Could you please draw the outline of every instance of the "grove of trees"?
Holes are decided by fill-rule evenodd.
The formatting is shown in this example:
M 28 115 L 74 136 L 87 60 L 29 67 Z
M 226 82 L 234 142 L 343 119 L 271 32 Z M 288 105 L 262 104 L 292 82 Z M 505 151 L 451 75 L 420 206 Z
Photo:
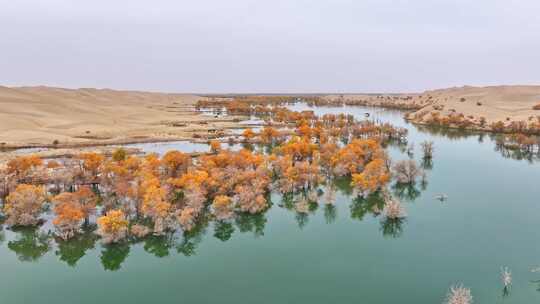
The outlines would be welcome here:
M 49 207 L 54 215 L 53 223 L 57 237 L 64 240 L 75 238 L 83 232 L 88 225 L 98 225 L 97 233 L 104 243 L 118 243 L 129 237 L 159 236 L 178 229 L 188 232 L 195 228 L 199 220 L 210 217 L 222 222 L 230 221 L 244 214 L 260 214 L 270 206 L 269 195 L 273 190 L 296 198 L 294 210 L 300 213 L 309 212 L 311 204 L 317 203 L 321 185 L 331 185 L 334 179 L 350 178 L 350 184 L 362 198 L 385 189 L 392 177 L 390 161 L 382 145 L 391 140 L 403 141 L 407 132 L 387 124 L 355 120 L 352 116 L 327 114 L 321 117 L 314 115 L 312 111 L 296 112 L 280 107 L 254 106 L 245 107 L 245 103 L 237 102 L 226 106 L 258 115 L 269 115 L 273 123 L 280 122 L 291 126 L 293 131 L 283 132 L 269 124 L 258 133 L 248 128 L 242 135 L 245 141 L 267 145 L 269 153 L 255 152 L 245 149 L 234 151 L 221 148 L 220 142 L 211 141 L 209 153 L 194 158 L 190 155 L 179 151 L 169 151 L 161 157 L 155 154 L 140 156 L 130 155 L 121 147 L 109 157 L 98 153 L 86 152 L 73 157 L 56 160 L 44 160 L 32 155 L 13 158 L 2 172 L 2 195 L 6 197 L 3 209 L 9 226 L 31 226 L 40 224 L 44 210 Z M 332 204 L 332 193 L 328 193 L 327 200 Z

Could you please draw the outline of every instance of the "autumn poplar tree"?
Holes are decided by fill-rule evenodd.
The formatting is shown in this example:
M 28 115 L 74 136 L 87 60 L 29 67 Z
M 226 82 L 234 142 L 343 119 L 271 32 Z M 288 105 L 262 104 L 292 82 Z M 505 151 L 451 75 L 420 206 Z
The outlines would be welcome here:
M 106 244 L 112 243 L 116 243 L 126 238 L 128 229 L 128 222 L 123 211 L 119 210 L 111 210 L 106 213 L 106 215 L 102 216 L 97 219 L 98 229 L 97 233 L 102 237 L 102 241 Z
M 6 198 L 6 202 L 4 206 L 4 212 L 7 217 L 6 223 L 9 225 L 19 225 L 23 226 L 36 225 L 38 222 L 46 200 L 46 194 L 43 188 L 44 187 L 25 184 L 21 184 L 16 187 L 15 191 L 11 192 Z
M 76 193 L 65 192 L 55 196 L 52 200 L 54 207 L 54 211 L 56 215 L 55 219 L 53 219 L 53 223 L 55 226 L 57 235 L 63 239 L 66 240 L 72 237 L 79 232 L 80 228 L 85 217 L 85 213 L 83 212 L 83 208 L 78 199 Z

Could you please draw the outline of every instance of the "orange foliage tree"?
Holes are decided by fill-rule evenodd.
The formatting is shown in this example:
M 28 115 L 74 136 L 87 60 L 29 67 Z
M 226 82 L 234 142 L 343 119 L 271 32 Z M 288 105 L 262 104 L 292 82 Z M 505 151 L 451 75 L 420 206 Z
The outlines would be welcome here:
M 212 205 L 213 210 L 215 215 L 217 219 L 221 220 L 231 218 L 233 214 L 233 205 L 232 200 L 229 196 L 223 195 L 219 195 L 214 198 Z
M 311 142 L 308 138 L 304 137 L 300 138 L 301 137 L 293 137 L 293 138 L 281 146 L 279 147 L 278 151 L 285 155 L 290 155 L 295 161 L 310 160 L 312 157 L 314 152 L 318 149 L 317 145 Z
M 277 130 L 271 127 L 267 126 L 265 127 L 264 127 L 260 133 L 260 136 L 263 143 L 268 144 L 275 144 L 275 143 L 280 141 L 281 134 L 282 133 Z
M 102 216 L 97 219 L 98 229 L 97 233 L 102 237 L 103 243 L 107 244 L 111 243 L 115 243 L 120 241 L 124 239 L 127 235 L 128 227 L 128 222 L 123 211 L 121 210 L 112 210 L 108 212 L 107 211 L 106 215 Z
M 245 139 L 249 141 L 250 140 L 255 137 L 256 134 L 255 134 L 251 128 L 248 128 L 243 131 L 242 135 Z
M 17 180 L 26 178 L 28 174 L 29 174 L 35 169 L 43 165 L 43 161 L 39 157 L 35 155 L 31 155 L 27 156 L 23 156 L 17 157 L 11 160 L 7 164 L 7 174 L 13 174 Z
M 386 158 L 383 151 L 378 142 L 372 139 L 363 140 L 359 139 L 355 139 L 349 144 L 341 149 L 332 157 L 331 162 L 334 174 L 338 176 L 350 175 L 360 173 L 363 169 L 365 165 L 373 159 L 377 158 L 384 159 Z
M 46 198 L 46 194 L 43 188 L 44 187 L 25 184 L 21 184 L 16 187 L 15 191 L 11 192 L 6 198 L 6 202 L 4 206 L 4 212 L 7 217 L 6 223 L 9 225 L 19 225 L 23 226 L 34 225 L 38 223 Z
M 79 156 L 80 160 L 81 158 L 83 171 L 87 173 L 90 177 L 95 177 L 99 174 L 99 169 L 103 163 L 105 158 L 102 154 L 100 154 L 91 152 L 89 153 L 83 153 Z
M 79 231 L 85 216 L 82 205 L 80 204 L 76 194 L 74 193 L 65 192 L 55 196 L 52 200 L 54 206 L 54 210 L 56 217 L 53 221 L 57 231 L 57 235 L 66 240 L 74 236 Z
M 381 188 L 388 183 L 390 179 L 390 175 L 388 171 L 384 160 L 380 159 L 374 159 L 366 165 L 362 173 L 357 173 L 352 175 L 352 180 L 351 185 L 362 192 L 364 196 L 374 192 Z
M 186 172 L 188 168 L 191 164 L 191 157 L 187 154 L 177 151 L 168 151 L 163 157 L 161 161 L 165 172 L 166 176 L 171 177 L 176 177 Z
M 213 153 L 219 153 L 221 150 L 221 143 L 219 141 L 215 140 L 211 140 L 210 143 L 210 151 Z
M 154 234 L 158 235 L 163 233 L 166 228 L 167 224 L 166 222 L 169 215 L 169 210 L 171 209 L 171 205 L 166 199 L 167 194 L 165 189 L 155 184 L 149 187 L 146 191 L 143 202 L 142 207 L 142 214 L 150 218 L 154 221 Z

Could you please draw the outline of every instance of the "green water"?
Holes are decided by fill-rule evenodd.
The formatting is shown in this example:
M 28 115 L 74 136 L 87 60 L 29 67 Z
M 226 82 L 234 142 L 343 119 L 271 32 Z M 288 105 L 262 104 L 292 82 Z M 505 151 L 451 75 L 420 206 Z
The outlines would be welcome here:
M 198 230 L 188 235 L 177 234 L 159 238 L 151 238 L 135 244 L 104 247 L 90 235 L 60 245 L 46 232 L 47 226 L 38 231 L 29 230 L 15 231 L 2 229 L 0 245 L 0 303 L 333 303 L 441 303 L 450 285 L 459 281 L 471 289 L 475 303 L 539 303 L 540 273 L 531 273 L 530 268 L 540 266 L 540 242 L 538 236 L 538 225 L 540 221 L 540 163 L 496 150 L 495 142 L 487 135 L 467 135 L 456 132 L 445 134 L 420 129 L 404 122 L 400 112 L 355 107 L 351 108 L 320 108 L 317 113 L 338 112 L 352 113 L 362 118 L 365 112 L 372 112 L 371 118 L 385 120 L 409 128 L 409 140 L 416 143 L 415 159 L 420 160 L 419 143 L 426 139 L 433 140 L 436 148 L 432 169 L 427 171 L 428 184 L 406 189 L 393 189 L 405 204 L 408 216 L 401 224 L 386 225 L 371 210 L 375 201 L 354 199 L 344 181 L 339 186 L 334 209 L 321 204 L 305 217 L 289 210 L 278 194 L 272 194 L 273 207 L 263 215 L 239 218 L 229 223 L 202 223 Z M 501 266 L 509 266 L 513 275 L 513 285 L 508 296 L 504 297 L 499 275 Z M 393 160 L 408 158 L 399 147 L 388 147 Z M 433 197 L 442 193 L 448 194 L 448 200 L 442 203 Z M 307 108 L 302 105 L 294 105 L 295 109 Z

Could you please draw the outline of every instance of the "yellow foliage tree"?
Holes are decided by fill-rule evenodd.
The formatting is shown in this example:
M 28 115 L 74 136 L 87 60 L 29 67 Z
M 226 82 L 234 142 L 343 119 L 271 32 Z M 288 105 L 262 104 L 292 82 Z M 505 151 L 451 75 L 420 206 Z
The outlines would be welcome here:
M 214 198 L 212 205 L 212 207 L 214 211 L 214 213 L 219 220 L 227 219 L 231 217 L 232 217 L 233 213 L 232 206 L 233 208 L 232 200 L 229 196 L 223 195 L 219 195 Z
M 351 185 L 356 188 L 363 192 L 364 194 L 368 194 L 376 191 L 388 183 L 390 179 L 390 175 L 386 167 L 385 163 L 383 159 L 374 159 L 366 165 L 362 173 L 352 175 L 352 180 Z
M 105 244 L 118 242 L 122 240 L 127 236 L 128 226 L 128 222 L 123 211 L 119 210 L 111 210 L 106 213 L 106 215 L 102 216 L 97 219 L 98 229 L 97 233 L 101 236 Z

